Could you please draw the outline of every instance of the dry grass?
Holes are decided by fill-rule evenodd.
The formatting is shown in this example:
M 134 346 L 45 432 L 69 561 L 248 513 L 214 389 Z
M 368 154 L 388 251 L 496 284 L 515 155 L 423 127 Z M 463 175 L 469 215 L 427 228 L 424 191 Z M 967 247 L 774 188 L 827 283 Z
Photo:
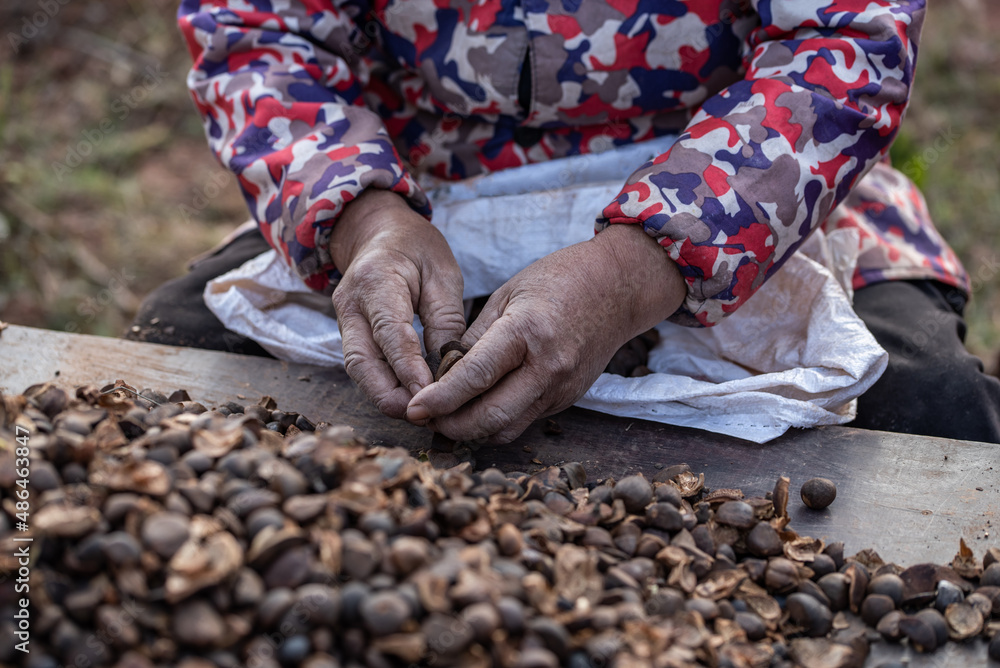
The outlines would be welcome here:
M 996 353 L 1000 346 L 1000 151 L 1000 126 L 996 121 L 996 111 L 1000 106 L 1000 43 L 996 38 L 1000 18 L 986 0 L 957 0 L 950 3 L 940 2 L 931 6 L 925 27 L 914 94 L 904 127 L 893 148 L 894 163 L 904 169 L 909 164 L 917 169 L 906 170 L 922 189 L 938 227 L 962 259 L 973 280 L 973 294 L 965 316 L 969 326 L 968 347 L 996 369 Z M 935 144 L 948 147 L 937 152 Z
M 43 9 L 38 0 L 5 0 L 0 9 L 5 36 L 0 44 L 0 277 L 0 320 L 51 328 L 117 336 L 127 324 L 141 296 L 162 282 L 183 272 L 186 260 L 205 249 L 246 217 L 244 205 L 231 178 L 218 194 L 208 183 L 226 178 L 205 147 L 200 125 L 183 85 L 189 58 L 174 24 L 175 0 L 97 0 L 67 3 L 13 55 L 10 38 Z M 988 12 L 986 0 L 959 0 L 934 6 L 925 30 L 916 91 L 906 125 L 893 151 L 896 165 L 913 165 L 942 135 L 955 139 L 922 168 L 909 170 L 923 188 L 936 220 L 973 275 L 982 274 L 968 311 L 970 349 L 987 359 L 1000 347 L 1000 276 L 994 274 L 1000 252 L 1000 128 L 992 118 L 1000 103 L 1000 43 L 995 38 L 1000 19 Z M 80 151 L 79 164 L 69 151 Z
M 25 43 L 12 61 L 9 38 L 1 46 L 7 50 L 0 67 L 0 257 L 0 318 L 16 323 L 109 335 L 121 334 L 143 294 L 184 271 L 186 259 L 207 248 L 248 215 L 233 180 L 213 197 L 205 198 L 207 183 L 227 177 L 206 148 L 200 124 L 183 84 L 190 59 L 175 27 L 174 2 L 113 1 L 64 4 L 41 33 Z M 18 1 L 0 8 L 0 25 L 21 27 L 23 18 L 39 11 L 37 1 Z

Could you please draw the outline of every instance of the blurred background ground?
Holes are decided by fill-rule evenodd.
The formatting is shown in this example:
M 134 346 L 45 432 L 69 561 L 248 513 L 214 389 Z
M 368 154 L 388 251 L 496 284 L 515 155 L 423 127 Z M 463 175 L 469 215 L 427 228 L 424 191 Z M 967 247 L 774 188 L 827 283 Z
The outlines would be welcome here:
M 52 329 L 118 336 L 127 326 L 141 297 L 160 283 L 184 273 L 187 259 L 210 247 L 248 216 L 234 181 L 210 156 L 183 81 L 190 61 L 175 25 L 176 0 L 3 0 L 0 15 L 0 320 Z M 970 348 L 995 369 L 1000 333 L 1000 129 L 994 115 L 1000 106 L 1000 15 L 989 10 L 989 0 L 956 0 L 931 4 L 920 56 L 916 87 L 908 117 L 893 150 L 893 161 L 923 188 L 936 221 L 973 276 L 975 291 L 967 312 Z

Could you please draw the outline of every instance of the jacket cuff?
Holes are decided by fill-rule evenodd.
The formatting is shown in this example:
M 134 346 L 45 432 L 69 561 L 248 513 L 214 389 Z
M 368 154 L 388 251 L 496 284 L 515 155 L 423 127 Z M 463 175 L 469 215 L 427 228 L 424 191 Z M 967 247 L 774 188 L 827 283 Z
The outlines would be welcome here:
M 717 239 L 700 239 L 707 228 L 694 214 L 684 210 L 682 202 L 672 202 L 675 212 L 665 214 L 663 202 L 649 203 L 648 185 L 639 182 L 625 186 L 612 203 L 607 206 L 597 220 L 596 229 L 601 230 L 612 224 L 641 224 L 647 233 L 653 236 L 677 265 L 687 285 L 687 294 L 682 305 L 668 320 L 679 325 L 694 327 L 709 327 L 719 323 L 742 304 L 762 281 L 758 264 L 747 260 L 747 252 L 764 257 L 770 257 L 774 251 L 770 228 L 762 224 L 751 225 L 720 245 Z

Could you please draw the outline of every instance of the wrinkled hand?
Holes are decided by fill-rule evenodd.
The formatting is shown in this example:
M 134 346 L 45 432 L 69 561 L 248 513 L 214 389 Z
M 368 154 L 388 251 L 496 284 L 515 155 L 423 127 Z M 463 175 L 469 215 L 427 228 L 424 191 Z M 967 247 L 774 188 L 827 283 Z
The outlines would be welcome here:
M 413 395 L 432 382 L 431 372 L 422 357 L 420 341 L 412 325 L 414 313 L 418 314 L 424 327 L 424 340 L 428 350 L 436 349 L 449 340 L 460 338 L 466 329 L 462 301 L 463 279 L 455 258 L 441 233 L 407 205 L 403 198 L 389 191 L 369 190 L 348 205 L 334 229 L 330 245 L 332 255 L 343 276 L 332 296 L 342 336 L 346 370 L 364 393 L 384 415 L 402 418 Z
M 621 344 L 665 319 L 679 307 L 687 290 L 679 271 L 661 247 L 637 225 L 613 225 L 590 240 L 553 253 L 526 268 L 495 292 L 462 340 L 473 348 L 438 382 L 423 388 L 408 405 L 407 419 L 418 424 L 428 423 L 436 430 L 455 440 L 472 440 L 486 437 L 501 444 L 513 440 L 536 419 L 565 409 L 577 401 L 595 381 Z

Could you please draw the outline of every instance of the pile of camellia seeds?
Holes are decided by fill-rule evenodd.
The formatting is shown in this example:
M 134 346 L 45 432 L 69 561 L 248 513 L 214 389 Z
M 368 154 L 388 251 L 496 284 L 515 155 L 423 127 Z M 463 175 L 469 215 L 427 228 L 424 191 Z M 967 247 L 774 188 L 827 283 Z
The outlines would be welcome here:
M 704 488 L 704 478 L 680 464 L 660 471 L 652 483 L 641 475 L 594 483 L 577 462 L 533 472 L 473 471 L 467 462 L 442 471 L 396 447 L 367 447 L 347 426 L 314 425 L 302 416 L 279 410 L 270 397 L 247 406 L 230 403 L 210 411 L 179 390 L 168 397 L 119 382 L 107 388 L 81 387 L 71 396 L 52 384 L 35 385 L 18 396 L 0 396 L 0 538 L 9 546 L 13 537 L 30 537 L 30 593 L 14 592 L 18 563 L 10 549 L 0 555 L 0 638 L 0 663 L 35 668 L 66 666 L 219 668 L 451 666 L 521 668 L 686 667 L 861 666 L 873 642 L 907 643 L 921 653 L 977 637 L 990 641 L 990 656 L 1000 659 L 1000 551 L 993 549 L 980 562 L 964 545 L 950 566 L 922 564 L 903 569 L 867 550 L 845 559 L 842 545 L 796 535 L 788 526 L 789 480 L 781 477 L 767 498 L 745 498 L 739 490 Z M 17 435 L 30 433 L 29 531 L 19 531 L 17 469 Z M 30 654 L 15 649 L 19 600 L 30 598 Z

